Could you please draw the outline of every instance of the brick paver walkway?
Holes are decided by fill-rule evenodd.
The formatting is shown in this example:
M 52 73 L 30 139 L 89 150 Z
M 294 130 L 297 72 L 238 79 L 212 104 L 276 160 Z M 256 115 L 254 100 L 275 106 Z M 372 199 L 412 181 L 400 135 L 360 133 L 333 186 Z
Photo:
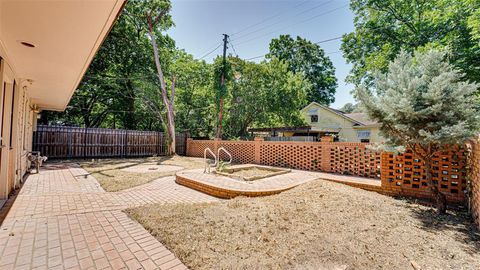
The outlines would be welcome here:
M 173 176 L 161 178 L 141 186 L 115 193 L 105 192 L 94 178 L 84 170 L 74 165 L 48 166 L 38 174 L 30 175 L 0 228 L 0 269 L 182 269 L 186 268 L 178 259 L 139 224 L 128 217 L 122 210 L 130 207 L 153 203 L 183 203 L 209 202 L 218 200 L 210 196 L 176 184 Z

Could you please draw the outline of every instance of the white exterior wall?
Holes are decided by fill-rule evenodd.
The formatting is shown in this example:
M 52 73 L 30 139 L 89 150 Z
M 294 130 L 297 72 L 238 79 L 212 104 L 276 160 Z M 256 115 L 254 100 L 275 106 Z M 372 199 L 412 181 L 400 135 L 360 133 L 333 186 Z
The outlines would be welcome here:
M 30 99 L 28 91 L 28 84 L 26 81 L 16 77 L 15 73 L 5 59 L 1 59 L 3 68 L 0 75 L 0 101 L 4 104 L 10 106 L 2 106 L 0 114 L 4 116 L 0 121 L 0 127 L 5 126 L 8 128 L 4 129 L 2 147 L 0 150 L 1 159 L 0 164 L 0 199 L 6 199 L 12 190 L 19 187 L 29 165 L 30 165 L 27 159 L 27 155 L 32 149 L 33 122 L 34 114 L 31 108 Z

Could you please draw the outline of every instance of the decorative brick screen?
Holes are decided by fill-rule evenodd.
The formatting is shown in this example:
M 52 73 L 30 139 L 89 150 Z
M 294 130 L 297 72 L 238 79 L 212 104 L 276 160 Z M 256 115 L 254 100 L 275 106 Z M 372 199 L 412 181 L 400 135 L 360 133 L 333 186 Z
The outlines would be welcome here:
M 216 154 L 219 147 L 223 147 L 232 154 L 234 161 L 238 163 L 253 163 L 274 166 L 286 167 L 304 170 L 314 170 L 366 177 L 375 178 L 380 178 L 379 172 L 380 168 L 380 155 L 367 149 L 365 143 L 355 143 L 313 142 L 279 141 L 264 141 L 260 138 L 253 141 L 194 140 L 189 139 L 187 142 L 187 156 L 203 157 L 204 148 L 208 147 Z M 227 159 L 226 155 L 221 154 L 221 159 Z
M 410 149 L 407 149 L 405 153 L 396 155 L 389 153 L 382 153 L 382 170 L 381 174 L 382 186 L 386 193 L 393 195 L 398 194 L 398 195 L 413 196 L 423 198 L 431 198 L 431 192 L 427 182 L 422 160 L 414 155 Z M 433 181 L 438 184 L 440 191 L 446 195 L 448 201 L 461 202 L 464 200 L 464 191 L 466 188 L 466 173 L 465 169 L 466 161 L 466 148 L 454 147 L 456 148 L 446 151 L 441 151 L 434 156 L 432 168 Z
M 305 170 L 321 170 L 322 158 L 322 143 L 308 142 L 261 142 L 260 149 L 260 164 L 274 166 L 286 167 Z
M 480 136 L 476 140 L 472 140 L 471 144 L 472 148 L 472 153 L 471 151 L 469 162 L 470 170 L 469 175 L 469 179 L 471 182 L 471 209 L 472 215 L 480 231 Z
M 329 148 L 329 163 L 330 169 L 325 171 L 343 174 L 360 176 L 372 178 L 380 178 L 380 169 L 381 157 L 380 153 L 367 149 L 366 144 L 360 143 L 340 143 L 338 144 L 332 143 Z
M 220 141 L 217 147 L 223 147 L 232 154 L 233 161 L 237 163 L 255 163 L 255 147 L 253 142 L 249 141 Z M 228 156 L 222 152 L 220 154 L 220 159 L 224 160 L 228 159 Z
M 198 157 L 203 157 L 204 155 L 204 149 L 208 148 L 212 149 L 212 151 L 216 152 L 214 148 L 214 141 L 208 140 L 197 140 L 193 141 L 189 138 L 187 141 L 187 156 Z M 190 142 L 195 142 L 193 143 Z
M 381 179 L 382 193 L 393 195 L 411 196 L 421 198 L 430 198 L 431 194 L 425 179 L 425 174 L 422 160 L 416 157 L 408 150 L 403 154 L 396 155 L 384 152 L 380 153 L 367 149 L 366 143 L 327 142 L 264 141 L 258 138 L 254 141 L 223 141 L 219 140 L 207 141 L 187 140 L 187 156 L 203 157 L 203 152 L 206 147 L 210 147 L 215 152 L 221 145 L 230 152 L 237 163 L 251 163 L 274 166 L 287 167 L 295 169 L 312 170 Z M 441 152 L 434 158 L 433 171 L 433 176 L 441 191 L 446 194 L 448 202 L 461 202 L 465 200 L 466 174 L 465 170 L 467 155 L 466 149 L 457 147 L 447 151 Z M 475 153 L 476 161 L 476 191 L 480 193 L 480 168 L 479 162 L 480 156 L 478 148 Z M 480 209 L 480 195 L 476 195 L 476 209 Z M 476 211 L 480 220 L 480 210 Z

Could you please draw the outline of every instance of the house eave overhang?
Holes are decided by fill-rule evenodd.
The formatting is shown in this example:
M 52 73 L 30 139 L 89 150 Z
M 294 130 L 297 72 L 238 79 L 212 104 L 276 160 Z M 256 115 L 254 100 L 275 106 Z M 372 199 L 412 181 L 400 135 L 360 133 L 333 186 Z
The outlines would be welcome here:
M 31 102 L 44 110 L 56 110 L 61 111 L 65 109 L 99 48 L 107 36 L 125 4 L 125 0 L 81 1 L 77 0 L 67 1 L 38 1 L 32 0 L 18 1 L 0 0 L 0 57 L 5 58 L 15 75 L 15 80 L 28 80 L 27 87 Z M 20 41 L 26 41 L 35 45 L 32 49 L 23 45 Z
M 372 124 L 370 125 L 356 125 L 352 127 L 355 129 L 364 129 L 373 128 L 377 128 L 381 127 L 381 124 Z

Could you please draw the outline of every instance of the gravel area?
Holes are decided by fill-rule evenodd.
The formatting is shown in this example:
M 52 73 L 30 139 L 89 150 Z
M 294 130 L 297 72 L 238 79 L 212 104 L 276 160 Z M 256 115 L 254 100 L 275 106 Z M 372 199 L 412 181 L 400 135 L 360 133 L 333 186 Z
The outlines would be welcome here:
M 208 204 L 151 205 L 127 210 L 128 214 L 139 222 L 192 269 L 480 269 L 480 236 L 465 213 L 449 211 L 446 216 L 437 216 L 433 209 L 405 200 L 401 200 L 331 182 L 317 180 L 274 196 L 255 198 L 240 198 Z
M 192 169 L 203 168 L 204 164 L 203 159 L 197 158 L 178 156 L 170 157 L 155 157 L 132 159 L 102 159 L 84 160 L 79 162 L 81 166 L 96 178 L 104 190 L 110 192 L 114 192 L 130 188 L 144 184 L 161 177 L 175 175 L 176 172 L 183 169 Z

